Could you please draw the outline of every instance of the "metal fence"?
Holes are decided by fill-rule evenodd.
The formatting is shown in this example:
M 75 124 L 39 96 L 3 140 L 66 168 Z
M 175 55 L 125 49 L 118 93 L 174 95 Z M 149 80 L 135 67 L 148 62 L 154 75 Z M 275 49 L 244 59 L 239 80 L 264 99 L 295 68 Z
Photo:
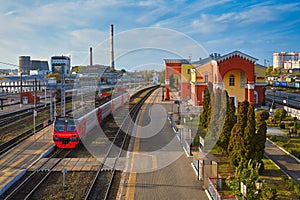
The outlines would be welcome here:
M 214 200 L 222 200 L 226 199 L 227 200 L 237 200 L 239 199 L 235 196 L 221 196 L 217 190 L 222 188 L 222 183 L 223 179 L 221 178 L 208 178 L 208 190 L 211 196 Z
M 296 118 L 300 119 L 300 110 L 298 109 L 293 108 L 285 106 L 284 107 L 284 108 L 287 112 L 288 114 L 294 117 L 298 117 Z
M 189 139 L 185 139 L 183 142 L 183 146 L 186 152 L 188 152 L 189 155 L 193 155 L 191 154 L 190 145 L 193 141 L 193 139 L 191 138 Z
M 182 142 L 182 131 L 184 130 L 180 129 L 179 130 L 177 133 L 177 136 L 179 141 Z
M 218 189 L 217 191 L 215 184 L 210 180 L 212 179 L 208 178 L 208 190 L 211 196 L 214 200 L 222 200 L 221 196 L 218 192 Z

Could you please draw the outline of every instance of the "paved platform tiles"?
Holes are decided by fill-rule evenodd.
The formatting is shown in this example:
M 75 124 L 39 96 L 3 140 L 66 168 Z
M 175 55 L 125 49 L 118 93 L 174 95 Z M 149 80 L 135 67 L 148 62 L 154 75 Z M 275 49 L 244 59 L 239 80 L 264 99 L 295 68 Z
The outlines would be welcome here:
M 48 153 L 49 149 L 53 148 L 54 146 L 52 139 L 52 125 L 39 132 L 36 135 L 36 141 L 34 144 L 34 136 L 32 136 L 15 147 L 7 153 L 3 154 L 0 158 L 0 195 L 5 191 L 17 180 L 26 172 L 26 169 L 30 167 L 33 163 L 37 162 L 39 158 Z
M 167 119 L 162 119 L 162 110 L 169 111 L 174 107 L 174 110 L 178 108 L 173 105 L 173 101 L 161 101 L 161 91 L 156 97 L 156 99 L 152 98 L 148 103 L 150 105 L 154 103 L 158 104 L 164 108 L 162 109 L 151 110 L 152 117 L 166 121 L 159 132 L 155 133 L 151 129 L 149 130 L 138 128 L 135 134 L 135 140 L 130 142 L 130 148 L 135 152 L 129 155 L 128 169 L 134 169 L 129 175 L 120 185 L 120 191 L 118 195 L 120 199 L 189 199 L 208 199 L 204 191 L 203 190 L 201 182 L 197 180 L 197 176 L 191 166 L 192 159 L 187 157 L 184 152 L 180 143 L 177 139 L 171 125 L 167 121 Z M 145 128 L 149 122 L 149 117 L 148 117 L 142 113 L 139 119 L 139 123 L 144 125 Z M 174 159 L 171 163 L 163 165 L 166 160 L 175 153 L 179 155 L 178 159 Z M 149 113 L 150 106 L 148 108 L 144 107 L 145 113 Z M 160 150 L 159 154 L 150 151 Z M 167 114 L 165 114 L 165 118 L 167 118 Z M 145 172 L 141 172 L 144 168 Z

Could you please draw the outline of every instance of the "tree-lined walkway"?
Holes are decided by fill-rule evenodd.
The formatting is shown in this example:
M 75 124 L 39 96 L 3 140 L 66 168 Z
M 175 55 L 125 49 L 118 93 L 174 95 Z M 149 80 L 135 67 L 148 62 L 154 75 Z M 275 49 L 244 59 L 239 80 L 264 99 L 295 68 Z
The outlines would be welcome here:
M 299 184 L 300 184 L 300 163 L 293 157 L 288 154 L 284 151 L 282 150 L 276 145 L 269 141 L 266 141 L 265 152 L 266 155 L 275 163 L 279 166 L 281 170 L 289 176 Z M 270 134 L 279 132 L 275 129 L 269 129 L 268 132 Z

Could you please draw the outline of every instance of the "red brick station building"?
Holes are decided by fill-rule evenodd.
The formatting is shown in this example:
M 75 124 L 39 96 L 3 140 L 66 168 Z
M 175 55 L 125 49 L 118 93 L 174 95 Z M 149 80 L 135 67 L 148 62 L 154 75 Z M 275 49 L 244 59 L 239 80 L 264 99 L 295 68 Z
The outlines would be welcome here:
M 227 90 L 229 96 L 234 99 L 236 104 L 242 101 L 247 100 L 256 106 L 262 106 L 265 102 L 265 89 L 266 83 L 265 72 L 266 68 L 263 66 L 256 63 L 257 59 L 239 51 L 235 51 L 222 56 L 219 54 L 211 54 L 208 58 L 202 59 L 196 62 L 191 62 L 190 59 L 165 59 L 166 74 L 165 75 L 165 99 L 170 101 L 170 86 L 172 83 L 173 76 L 177 76 L 178 80 L 176 88 L 178 88 L 178 96 L 182 99 L 186 99 L 191 100 L 192 104 L 196 106 L 201 106 L 203 102 L 203 94 L 208 82 L 213 83 L 214 88 L 219 88 Z

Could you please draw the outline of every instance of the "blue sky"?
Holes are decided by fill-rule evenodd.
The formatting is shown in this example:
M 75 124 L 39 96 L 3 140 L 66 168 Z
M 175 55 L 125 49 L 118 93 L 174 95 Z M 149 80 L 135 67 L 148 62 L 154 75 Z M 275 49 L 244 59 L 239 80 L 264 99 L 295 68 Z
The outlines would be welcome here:
M 94 63 L 109 65 L 109 37 L 110 23 L 115 25 L 115 46 L 116 68 L 136 69 L 142 66 L 163 68 L 163 58 L 189 58 L 196 60 L 215 52 L 223 54 L 238 50 L 259 59 L 257 63 L 264 64 L 264 58 L 272 64 L 272 53 L 280 51 L 299 51 L 300 41 L 300 3 L 296 1 L 259 1 L 205 0 L 177 0 L 173 1 L 153 0 L 138 1 L 110 0 L 80 0 L 68 1 L 46 0 L 10 1 L 0 0 L 0 61 L 9 63 L 18 64 L 18 55 L 30 55 L 32 59 L 38 59 L 49 60 L 52 55 L 71 55 L 73 65 L 85 65 L 89 63 L 88 58 L 89 48 L 94 47 Z M 10 66 L 0 65 L 1 68 Z

